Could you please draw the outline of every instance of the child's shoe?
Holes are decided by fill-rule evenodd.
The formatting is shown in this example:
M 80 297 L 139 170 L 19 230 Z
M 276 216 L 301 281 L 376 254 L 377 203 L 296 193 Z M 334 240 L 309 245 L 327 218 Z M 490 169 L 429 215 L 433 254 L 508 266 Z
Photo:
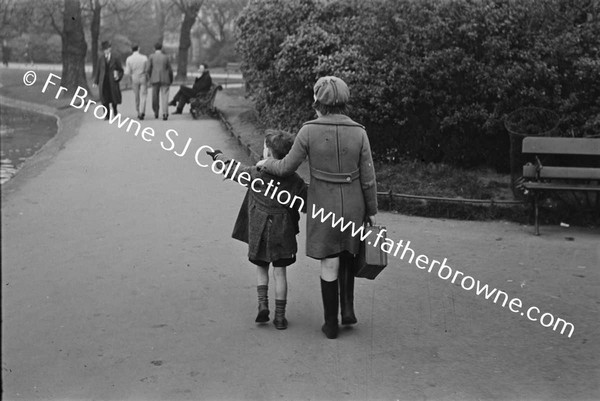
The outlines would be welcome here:
M 288 322 L 285 316 L 286 300 L 279 300 L 275 300 L 276 305 L 275 316 L 273 322 L 275 326 L 278 330 L 285 330 L 288 326 Z
M 257 285 L 258 299 L 258 312 L 257 316 L 255 320 L 256 323 L 264 323 L 269 321 L 269 314 L 270 312 L 268 306 L 268 285 Z
M 284 317 L 281 318 L 275 317 L 273 321 L 273 322 L 275 326 L 278 330 L 282 330 L 287 329 L 288 325 L 288 322 L 286 318 Z

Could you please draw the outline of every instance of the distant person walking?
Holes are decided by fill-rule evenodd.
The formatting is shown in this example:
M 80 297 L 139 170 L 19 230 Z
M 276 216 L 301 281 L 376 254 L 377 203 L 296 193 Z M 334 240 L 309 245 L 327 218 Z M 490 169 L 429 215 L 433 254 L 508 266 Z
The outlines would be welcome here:
M 139 52 L 139 45 L 136 44 L 132 46 L 133 54 L 126 59 L 126 65 L 125 70 L 126 74 L 130 75 L 138 119 L 143 120 L 145 116 L 146 103 L 147 97 L 148 75 L 149 64 L 148 57 Z
M 162 52 L 162 43 L 155 43 L 155 52 L 149 58 L 149 66 L 148 73 L 152 87 L 152 107 L 154 112 L 155 118 L 158 118 L 161 108 L 163 120 L 168 120 L 168 103 L 169 87 L 173 81 L 173 71 L 168 56 Z
M 32 66 L 34 65 L 33 57 L 30 45 L 29 43 L 26 43 L 24 54 L 24 57 L 27 63 Z
M 121 62 L 117 56 L 112 54 L 111 42 L 107 41 L 103 41 L 101 45 L 103 52 L 103 56 L 98 59 L 94 84 L 99 87 L 99 96 L 101 102 L 107 110 L 105 120 L 109 120 L 110 110 L 109 105 L 112 104 L 113 116 L 117 116 L 117 105 L 121 103 L 122 99 L 119 83 L 124 74 Z
M 3 64 L 7 67 L 9 66 L 10 56 L 11 49 L 7 44 L 6 40 L 3 40 L 2 49 L 2 60 Z
M 178 107 L 173 114 L 182 114 L 185 104 L 190 102 L 190 99 L 199 96 L 208 94 L 212 84 L 212 79 L 209 72 L 207 64 L 201 63 L 198 68 L 197 75 L 192 88 L 182 85 L 169 105 Z

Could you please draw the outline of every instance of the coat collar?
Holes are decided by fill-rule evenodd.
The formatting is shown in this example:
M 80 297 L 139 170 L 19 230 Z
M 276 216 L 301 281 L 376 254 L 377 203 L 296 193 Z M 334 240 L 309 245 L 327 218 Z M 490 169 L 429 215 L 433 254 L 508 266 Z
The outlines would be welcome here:
M 334 125 L 353 126 L 360 127 L 364 129 L 364 126 L 355 122 L 347 116 L 342 114 L 328 114 L 313 120 L 305 122 L 303 125 Z

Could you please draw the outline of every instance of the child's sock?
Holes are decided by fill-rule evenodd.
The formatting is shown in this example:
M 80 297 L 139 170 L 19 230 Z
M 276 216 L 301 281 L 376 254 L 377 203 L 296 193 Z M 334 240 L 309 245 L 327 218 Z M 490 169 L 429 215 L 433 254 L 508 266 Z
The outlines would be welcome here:
M 258 301 L 258 314 L 256 318 L 255 322 L 260 323 L 268 322 L 269 320 L 268 294 L 268 285 L 257 285 Z
M 286 329 L 288 325 L 287 319 L 285 317 L 285 311 L 287 300 L 282 300 L 276 299 L 275 302 L 276 308 L 275 313 L 275 317 L 273 321 L 276 328 L 280 330 Z

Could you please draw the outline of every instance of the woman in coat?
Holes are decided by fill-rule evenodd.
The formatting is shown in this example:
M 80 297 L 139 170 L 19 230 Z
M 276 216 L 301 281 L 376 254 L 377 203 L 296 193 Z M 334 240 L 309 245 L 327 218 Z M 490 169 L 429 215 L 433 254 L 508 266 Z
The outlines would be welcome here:
M 103 56 L 99 57 L 96 70 L 96 74 L 94 78 L 94 84 L 99 87 L 99 96 L 101 102 L 108 111 L 104 119 L 108 121 L 110 113 L 109 104 L 112 104 L 113 111 L 113 115 L 117 115 L 117 105 L 121 103 L 122 99 L 119 83 L 123 76 L 124 72 L 119 58 L 112 54 L 110 42 L 105 41 L 101 44 L 103 52 Z
M 364 127 L 346 116 L 346 105 L 349 99 L 349 90 L 344 81 L 336 77 L 321 77 L 314 86 L 314 100 L 313 107 L 317 113 L 318 119 L 306 122 L 300 130 L 288 155 L 281 160 L 268 159 L 259 163 L 268 173 L 280 176 L 285 176 L 295 171 L 307 156 L 309 160 L 311 176 L 308 195 L 306 254 L 310 257 L 321 261 L 321 288 L 325 320 L 322 330 L 328 338 L 336 338 L 338 333 L 338 294 L 341 305 L 342 324 L 353 324 L 357 322 L 353 306 L 354 277 L 352 268 L 355 256 L 359 252 L 360 235 L 352 236 L 353 228 L 358 229 L 365 221 L 375 225 L 374 216 L 377 212 L 376 181 L 369 141 Z M 342 232 L 339 226 L 352 222 L 351 226 Z M 332 222 L 341 218 L 343 222 L 332 228 Z M 330 212 L 334 214 L 326 222 L 321 221 Z

